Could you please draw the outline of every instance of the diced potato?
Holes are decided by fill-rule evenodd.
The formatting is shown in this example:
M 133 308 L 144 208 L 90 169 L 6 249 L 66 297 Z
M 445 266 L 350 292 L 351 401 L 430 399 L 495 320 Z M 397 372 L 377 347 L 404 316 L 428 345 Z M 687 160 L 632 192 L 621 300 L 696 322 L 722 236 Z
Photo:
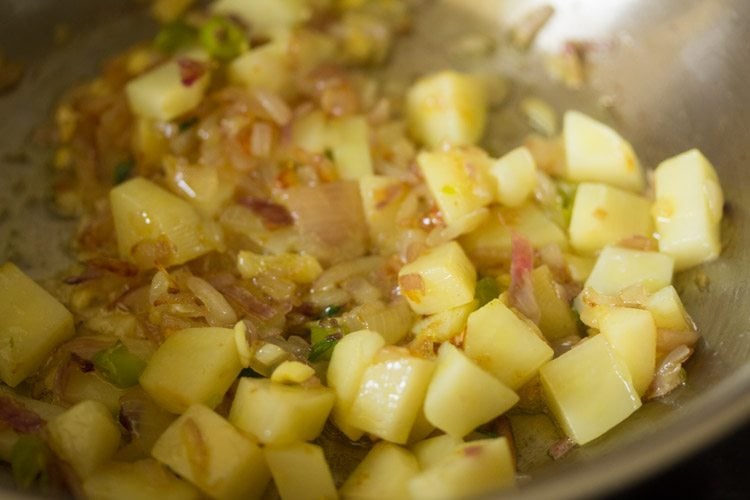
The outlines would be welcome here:
M 677 292 L 673 286 L 669 285 L 651 295 L 646 303 L 646 307 L 652 315 L 657 328 L 679 331 L 687 331 L 693 329 L 692 323 Z
M 557 244 L 563 248 L 567 247 L 567 237 L 565 231 L 555 224 L 542 211 L 532 203 L 528 203 L 517 208 L 492 209 L 489 217 L 478 227 L 472 232 L 461 237 L 461 243 L 469 256 L 478 261 L 488 260 L 496 262 L 498 258 L 509 259 L 511 250 L 511 233 L 516 232 L 522 234 L 527 237 L 534 248 L 540 248 L 549 244 Z
M 564 117 L 564 128 L 563 132 L 566 157 L 566 177 L 574 181 L 583 182 L 602 182 L 625 189 L 638 192 L 642 190 L 644 185 L 644 177 L 636 156 L 630 144 L 611 128 L 579 112 L 567 111 Z
M 383 499 L 404 500 L 410 498 L 407 484 L 419 471 L 419 466 L 415 457 L 409 450 L 387 442 L 381 441 L 374 446 L 346 480 L 339 491 L 342 498 L 363 499 Z
M 382 348 L 363 373 L 358 393 L 351 407 L 350 419 L 351 425 L 371 434 L 395 443 L 406 443 L 424 399 L 435 365 L 433 361 L 415 357 L 409 354 L 407 350 L 390 346 Z
M 228 65 L 227 70 L 230 81 L 241 84 L 252 90 L 264 90 L 276 93 L 282 96 L 286 96 L 290 93 L 291 79 L 290 61 L 287 56 L 287 49 L 284 43 L 275 41 L 251 49 L 232 60 Z
M 140 383 L 153 399 L 170 412 L 181 413 L 197 402 L 213 408 L 219 403 L 242 369 L 232 329 L 208 327 L 210 328 L 189 328 L 176 332 L 169 336 L 152 356 L 140 377 Z
M 569 303 L 561 298 L 557 291 L 557 286 L 549 267 L 544 265 L 534 269 L 531 273 L 531 281 L 535 296 L 540 312 L 539 328 L 547 340 L 552 340 L 578 334 L 577 322 Z
M 130 81 L 125 88 L 131 111 L 138 116 L 163 121 L 169 121 L 195 108 L 202 100 L 211 78 L 208 65 L 203 73 L 190 83 L 183 82 L 181 64 L 185 64 L 185 59 L 178 59 L 166 62 Z M 192 64 L 206 64 L 203 57 L 194 57 L 187 55 Z
M 673 272 L 673 260 L 670 256 L 656 252 L 650 252 L 610 246 L 603 249 L 600 254 L 590 275 L 585 283 L 585 287 L 589 287 L 606 295 L 616 295 L 621 291 L 629 286 L 641 284 L 649 291 L 653 292 L 671 284 Z
M 399 270 L 398 281 L 402 295 L 406 298 L 413 311 L 419 314 L 433 314 L 440 311 L 469 303 L 473 300 L 476 281 L 476 270 L 458 243 L 452 241 L 429 250 L 412 262 L 405 265 Z
M 464 350 L 467 355 L 483 368 L 497 377 L 500 381 L 511 389 L 516 390 L 532 378 L 543 364 L 553 357 L 553 350 L 541 337 L 540 333 L 528 322 L 521 319 L 498 299 L 494 299 L 469 315 L 464 342 Z
M 540 371 L 541 380 L 547 402 L 558 422 L 568 436 L 577 443 L 582 445 L 600 436 L 625 419 L 641 406 L 641 401 L 634 387 L 627 367 L 614 350 L 604 336 L 598 335 L 578 344 L 569 351 L 543 366 Z
M 282 500 L 293 500 L 307 498 L 313 498 L 323 500 L 334 500 L 338 497 L 330 469 L 320 446 L 299 442 L 282 447 L 274 446 L 264 448 L 264 453 L 273 478 Z
M 111 190 L 110 199 L 119 252 L 122 258 L 133 262 L 144 269 L 158 265 L 167 266 L 183 263 L 209 252 L 217 247 L 217 241 L 210 228 L 191 204 L 148 180 L 139 177 L 120 184 Z M 138 247 L 145 244 L 154 245 L 159 255 L 155 257 L 146 257 L 150 252 L 139 252 Z
M 291 29 L 302 24 L 310 18 L 313 12 L 306 0 L 217 0 L 212 5 L 211 10 L 218 14 L 235 15 L 251 28 L 254 36 L 265 37 L 277 37 L 284 34 Z
M 644 197 L 605 184 L 583 183 L 578 187 L 572 210 L 569 231 L 571 245 L 581 253 L 593 253 L 605 246 L 635 235 L 651 236 L 653 229 L 650 212 L 652 203 Z
M 448 434 L 457 437 L 463 437 L 480 425 L 485 423 L 500 415 L 512 407 L 520 399 L 514 392 L 493 376 L 475 364 L 453 345 L 447 342 L 439 347 L 436 369 L 428 388 L 424 404 L 425 414 L 431 423 Z
M 440 311 L 424 318 L 413 325 L 411 330 L 417 339 L 424 339 L 433 342 L 439 343 L 448 341 L 457 335 L 464 329 L 468 317 L 471 312 L 475 310 L 477 305 L 476 301 L 472 301 L 466 304 L 442 311 Z
M 228 182 L 224 182 L 218 170 L 212 166 L 198 165 L 191 165 L 170 155 L 162 154 L 156 163 L 161 164 L 164 171 L 165 178 L 168 188 L 190 202 L 194 206 L 198 209 L 200 213 L 210 217 L 217 215 L 220 211 L 228 205 L 234 194 L 234 186 Z
M 444 460 L 416 475 L 409 483 L 409 488 L 412 498 L 437 499 L 449 499 L 471 497 L 493 493 L 502 488 L 512 486 L 515 481 L 515 471 L 512 454 L 506 437 L 486 439 L 464 443 L 455 448 Z
M 332 415 L 332 420 L 346 436 L 353 440 L 359 439 L 364 434 L 361 430 L 353 428 L 350 422 L 350 414 L 351 406 L 357 396 L 362 378 L 365 371 L 375 356 L 385 344 L 383 337 L 377 333 L 366 330 L 348 333 L 335 346 L 332 353 L 327 372 L 327 385 L 336 392 L 336 400 Z
M 51 295 L 13 264 L 8 262 L 0 266 L 0 380 L 9 386 L 15 387 L 42 364 L 55 347 L 72 336 L 74 332 L 73 318 L 70 312 Z
M 655 169 L 655 193 L 654 217 L 659 238 L 659 250 L 674 257 L 676 270 L 681 270 L 716 258 L 722 250 L 719 231 L 723 208 L 723 194 L 715 170 L 709 161 L 698 150 L 694 149 L 664 161 Z
M 314 439 L 319 435 L 334 404 L 335 396 L 333 391 L 325 387 L 313 387 L 293 386 L 276 383 L 266 379 L 258 379 L 243 377 L 238 384 L 235 397 L 228 417 L 229 421 L 240 429 L 253 435 L 263 444 L 283 445 L 299 441 L 306 441 Z
M 109 411 L 103 404 L 93 401 L 84 401 L 70 408 L 63 413 L 47 423 L 47 429 L 50 445 L 57 455 L 65 461 L 70 464 L 80 478 L 86 478 L 115 453 L 120 443 L 120 430 Z
M 119 399 L 125 392 L 123 389 L 119 388 L 105 380 L 94 371 L 85 372 L 77 369 L 71 369 L 67 374 L 65 389 L 65 393 L 66 401 L 70 403 L 76 403 L 88 400 L 98 401 L 106 406 L 111 413 L 117 413 L 120 407 L 120 403 Z
M 262 255 L 249 251 L 239 251 L 237 257 L 237 269 L 244 279 L 250 279 L 260 274 L 271 271 L 296 283 L 312 283 L 322 272 L 322 267 L 316 258 L 310 255 L 293 253 L 283 253 L 276 255 Z
M 415 443 L 411 448 L 418 462 L 421 469 L 425 470 L 439 463 L 451 454 L 455 448 L 463 443 L 463 439 L 447 434 L 442 434 Z
M 395 177 L 379 176 L 364 176 L 359 179 L 360 191 L 366 220 L 368 225 L 370 240 L 382 254 L 391 254 L 397 250 L 397 243 L 404 229 L 395 222 L 402 203 L 408 191 L 407 185 L 401 180 Z
M 506 206 L 517 207 L 523 204 L 533 192 L 536 186 L 536 165 L 534 159 L 527 148 L 521 147 L 513 150 L 494 162 L 490 168 L 490 172 L 496 181 L 496 201 Z
M 480 78 L 451 71 L 445 71 L 421 77 L 408 91 L 406 97 L 406 112 L 411 134 L 419 141 L 430 147 L 437 147 L 443 140 L 454 145 L 475 144 L 481 139 L 485 127 L 487 112 L 487 98 L 485 85 Z
M 101 467 L 83 483 L 83 490 L 88 498 L 100 500 L 198 500 L 201 496 L 199 491 L 191 484 L 178 478 L 158 462 L 152 459 L 145 459 L 133 463 L 121 462 L 111 462 Z
M 356 179 L 373 175 L 373 170 L 369 139 L 369 126 L 364 116 L 351 116 L 332 120 L 328 126 L 328 139 L 333 157 L 339 176 L 344 179 Z
M 255 499 L 261 497 L 270 478 L 270 474 L 261 448 L 219 415 L 203 405 L 197 404 L 187 409 L 162 435 L 153 447 L 152 456 L 195 485 L 210 497 L 218 499 Z
M 428 187 L 439 208 L 443 220 L 448 228 L 461 224 L 469 216 L 489 204 L 494 196 L 489 170 L 490 160 L 481 150 L 458 148 L 454 147 L 446 151 L 422 152 L 417 156 L 417 163 Z M 482 219 L 477 219 L 475 225 L 461 228 L 466 232 L 473 230 Z
M 294 145 L 308 152 L 312 153 L 323 154 L 328 146 L 329 140 L 327 117 L 322 110 L 317 109 L 294 119 L 292 127 L 292 141 Z
M 633 386 L 639 395 L 643 395 L 648 388 L 654 375 L 656 352 L 656 328 L 651 314 L 646 310 L 622 307 L 613 307 L 599 320 L 599 328 L 601 333 L 620 356 L 625 363 L 631 376 Z

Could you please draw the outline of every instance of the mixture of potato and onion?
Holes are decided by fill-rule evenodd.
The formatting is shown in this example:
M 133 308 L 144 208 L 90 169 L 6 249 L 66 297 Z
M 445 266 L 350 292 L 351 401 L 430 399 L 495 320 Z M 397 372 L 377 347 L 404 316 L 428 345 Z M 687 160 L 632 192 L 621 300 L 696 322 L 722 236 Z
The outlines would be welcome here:
M 513 486 L 516 471 L 528 472 L 527 446 L 541 446 L 555 457 L 604 435 L 650 399 L 662 396 L 684 382 L 682 364 L 692 353 L 699 334 L 672 284 L 673 273 L 718 257 L 723 198 L 713 166 L 697 149 L 664 160 L 648 178 L 631 145 L 610 127 L 574 110 L 565 113 L 560 134 L 529 136 L 524 144 L 495 158 L 480 147 L 488 116 L 488 79 L 447 69 L 422 76 L 400 92 L 371 70 L 386 61 L 398 34 L 409 28 L 409 7 L 400 0 L 216 0 L 204 8 L 182 12 L 190 1 L 157 1 L 157 13 L 166 20 L 155 39 L 110 60 L 99 77 L 68 92 L 57 109 L 56 202 L 61 211 L 81 218 L 74 244 L 78 264 L 57 282 L 40 286 L 9 261 L 0 268 L 0 459 L 9 463 L 19 488 L 66 489 L 79 498 L 456 498 Z M 527 100 L 526 107 L 548 124 L 551 111 L 543 102 Z

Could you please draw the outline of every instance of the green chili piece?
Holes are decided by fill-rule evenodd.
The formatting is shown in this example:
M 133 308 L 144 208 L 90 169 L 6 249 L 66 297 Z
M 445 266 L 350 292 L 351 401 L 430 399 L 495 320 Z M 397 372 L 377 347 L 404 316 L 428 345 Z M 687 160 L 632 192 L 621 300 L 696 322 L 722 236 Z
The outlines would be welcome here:
M 94 356 L 93 361 L 95 366 L 103 376 L 118 387 L 130 387 L 138 383 L 138 378 L 146 366 L 146 362 L 128 350 L 123 344 L 118 342 L 115 346 L 100 351 Z
M 315 362 L 324 359 L 330 359 L 331 352 L 337 343 L 343 336 L 341 333 L 335 333 L 325 337 L 317 342 L 313 343 L 311 350 L 308 356 L 308 361 Z
M 18 488 L 24 490 L 30 488 L 39 477 L 43 482 L 46 477 L 46 468 L 49 458 L 50 453 L 45 443 L 40 437 L 33 435 L 21 435 L 14 444 L 11 451 L 11 467 L 14 480 Z
M 500 292 L 496 279 L 492 277 L 487 276 L 477 280 L 475 291 L 475 298 L 479 301 L 478 307 L 481 307 L 499 296 Z
M 115 166 L 113 173 L 113 183 L 117 185 L 123 182 L 128 179 L 131 175 L 133 171 L 135 164 L 132 159 L 128 159 L 120 162 Z
M 198 34 L 196 29 L 182 21 L 178 20 L 164 25 L 160 30 L 154 41 L 154 46 L 162 52 L 171 53 L 194 42 Z
M 249 45 L 244 32 L 236 23 L 225 17 L 213 17 L 202 25 L 199 32 L 199 41 L 202 47 L 213 57 L 220 60 L 230 60 L 248 49 Z

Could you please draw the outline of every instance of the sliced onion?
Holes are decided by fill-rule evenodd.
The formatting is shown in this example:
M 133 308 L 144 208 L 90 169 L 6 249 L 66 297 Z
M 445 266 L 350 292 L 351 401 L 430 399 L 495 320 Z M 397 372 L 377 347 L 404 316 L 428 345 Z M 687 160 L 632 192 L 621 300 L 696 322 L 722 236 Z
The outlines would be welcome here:
M 682 365 L 692 354 L 693 350 L 685 345 L 680 345 L 664 357 L 657 369 L 654 377 L 644 397 L 646 399 L 652 399 L 664 396 L 669 393 L 677 387 L 683 384 L 685 379 Z
M 540 319 L 540 311 L 534 293 L 530 273 L 533 268 L 534 258 L 534 251 L 528 239 L 524 236 L 514 232 L 511 236 L 511 282 L 509 290 L 510 303 L 517 309 L 534 323 L 538 324 Z
M 267 114 L 270 119 L 280 126 L 283 126 L 290 122 L 292 115 L 292 111 L 283 99 L 277 94 L 262 89 L 258 89 L 252 94 L 261 107 Z
M 255 122 L 252 126 L 250 136 L 250 148 L 254 156 L 265 158 L 270 156 L 273 145 L 273 128 L 270 124 L 263 122 Z
M 325 270 L 315 281 L 312 286 L 312 290 L 318 291 L 337 285 L 346 279 L 353 276 L 368 273 L 384 263 L 383 258 L 379 256 L 367 256 L 339 263 L 332 266 Z
M 196 276 L 191 276 L 186 279 L 186 285 L 204 305 L 206 310 L 206 319 L 210 326 L 228 326 L 237 323 L 237 315 L 230 305 L 221 293 L 208 282 Z
M 325 264 L 340 262 L 361 256 L 366 251 L 367 229 L 358 185 L 356 181 L 342 180 L 312 187 L 304 186 L 295 186 L 286 191 L 288 207 L 294 218 L 300 233 L 302 250 L 312 255 Z

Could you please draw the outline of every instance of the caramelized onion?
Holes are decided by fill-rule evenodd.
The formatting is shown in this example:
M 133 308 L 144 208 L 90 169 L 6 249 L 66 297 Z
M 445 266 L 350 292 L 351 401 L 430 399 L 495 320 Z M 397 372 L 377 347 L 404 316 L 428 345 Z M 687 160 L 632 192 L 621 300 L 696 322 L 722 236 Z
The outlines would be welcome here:
M 306 186 L 295 186 L 286 191 L 288 207 L 300 231 L 302 250 L 314 256 L 324 264 L 328 264 L 340 262 L 358 257 L 366 251 L 367 229 L 358 185 L 356 181 L 342 180 L 312 187 Z
M 538 324 L 540 317 L 540 311 L 534 293 L 530 274 L 533 267 L 534 259 L 534 252 L 530 242 L 526 237 L 517 233 L 513 233 L 511 237 L 511 243 L 512 247 L 511 256 L 511 282 L 509 290 L 510 303 L 534 323 Z

